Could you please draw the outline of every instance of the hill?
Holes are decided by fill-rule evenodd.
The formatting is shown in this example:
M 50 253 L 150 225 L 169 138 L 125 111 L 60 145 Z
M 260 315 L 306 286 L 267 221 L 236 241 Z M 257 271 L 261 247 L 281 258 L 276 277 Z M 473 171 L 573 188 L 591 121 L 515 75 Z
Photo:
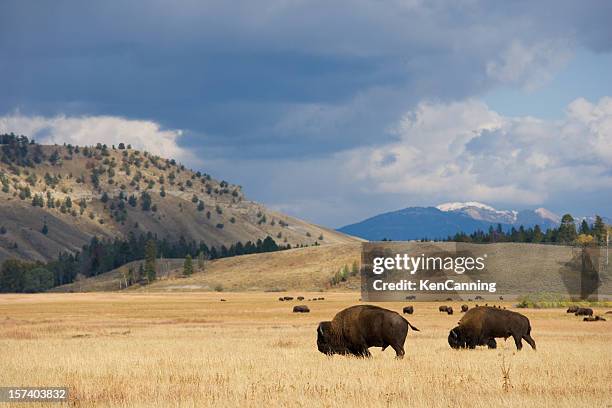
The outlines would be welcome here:
M 209 246 L 227 246 L 239 242 L 254 241 L 270 236 L 280 245 L 303 246 L 357 242 L 355 238 L 268 209 L 264 206 L 246 198 L 240 186 L 216 179 L 208 174 L 190 170 L 170 158 L 163 158 L 124 145 L 106 146 L 39 145 L 22 136 L 0 134 L 0 262 L 8 258 L 47 261 L 57 257 L 60 251 L 77 251 L 94 236 L 101 238 L 125 238 L 131 233 L 135 235 L 149 232 L 169 241 L 185 240 L 205 243 Z
M 245 291 L 282 291 L 287 290 L 316 291 L 328 288 L 330 279 L 344 265 L 351 266 L 355 262 L 359 262 L 361 251 L 361 243 L 351 243 L 301 248 L 269 253 L 245 255 L 218 259 L 206 262 L 202 272 L 198 268 L 197 261 L 193 261 L 195 272 L 191 277 L 182 277 L 183 258 L 157 261 L 157 272 L 159 279 L 153 283 L 142 287 L 135 285 L 128 290 L 165 291 L 200 291 L 204 290 Z M 141 261 L 136 261 L 106 273 L 52 289 L 53 292 L 72 292 L 115 291 L 125 287 L 121 282 L 126 272 L 130 267 L 137 268 Z M 359 275 L 350 278 L 348 282 L 334 286 L 334 290 L 343 289 L 359 290 Z

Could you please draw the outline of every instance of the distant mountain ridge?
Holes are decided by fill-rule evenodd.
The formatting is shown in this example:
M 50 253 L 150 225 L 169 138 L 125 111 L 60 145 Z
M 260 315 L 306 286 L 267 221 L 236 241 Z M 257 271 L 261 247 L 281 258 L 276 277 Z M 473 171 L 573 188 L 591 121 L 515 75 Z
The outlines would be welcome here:
M 426 238 L 431 239 L 441 239 L 462 232 L 469 234 L 478 230 L 487 230 L 490 226 L 500 224 L 505 231 L 522 225 L 526 228 L 538 225 L 544 230 L 558 226 L 562 217 L 544 208 L 538 208 L 534 210 L 499 210 L 489 205 L 473 201 L 469 202 L 451 202 L 440 204 L 434 207 L 411 207 L 377 215 L 357 223 L 341 227 L 338 231 L 351 235 L 370 240 L 390 239 L 395 240 L 409 240 Z M 594 221 L 594 217 L 576 217 L 576 221 L 580 222 L 585 218 L 590 224 Z M 603 218 L 606 223 L 611 221 L 607 218 Z

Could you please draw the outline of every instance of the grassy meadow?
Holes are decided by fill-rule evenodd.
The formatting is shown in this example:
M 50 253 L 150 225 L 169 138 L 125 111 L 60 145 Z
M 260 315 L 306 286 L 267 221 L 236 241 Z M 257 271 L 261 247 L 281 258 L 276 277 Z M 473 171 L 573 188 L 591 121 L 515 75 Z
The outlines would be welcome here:
M 415 314 L 406 318 L 422 332 L 408 332 L 405 360 L 395 360 L 393 350 L 372 349 L 372 359 L 322 355 L 316 349 L 316 326 L 319 321 L 328 320 L 342 308 L 358 303 L 358 293 L 117 293 L 0 295 L 1 386 L 66 386 L 70 388 L 70 401 L 64 406 L 87 407 L 215 406 L 370 407 L 543 407 L 609 407 L 612 402 L 612 321 L 587 323 L 561 309 L 518 310 L 530 318 L 538 350 L 533 352 L 528 345 L 517 353 L 512 340 L 498 339 L 498 350 L 451 350 L 446 341 L 448 330 L 456 324 L 462 314 L 450 316 L 437 312 L 440 303 L 414 303 Z M 302 302 L 311 308 L 311 314 L 292 314 L 291 307 L 299 302 L 278 302 L 278 296 L 326 297 L 324 301 Z M 380 306 L 399 311 L 405 303 L 387 303 Z M 458 310 L 460 302 L 446 302 Z M 596 314 L 603 314 L 607 309 L 596 308 Z M 19 407 L 42 405 L 19 403 Z

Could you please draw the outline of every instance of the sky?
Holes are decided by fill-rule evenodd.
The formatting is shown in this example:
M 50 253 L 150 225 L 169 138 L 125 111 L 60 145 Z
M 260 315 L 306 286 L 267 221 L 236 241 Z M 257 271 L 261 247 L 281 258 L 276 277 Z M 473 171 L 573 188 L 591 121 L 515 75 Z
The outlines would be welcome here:
M 612 215 L 612 2 L 606 1 L 444 1 L 398 0 L 304 1 L 300 0 L 174 1 L 37 2 L 4 0 L 0 4 L 0 132 L 22 133 L 44 143 L 111 144 L 122 141 L 179 160 L 190 167 L 243 186 L 248 197 L 277 210 L 329 227 L 339 227 L 382 212 L 413 206 L 433 206 L 446 201 L 479 201 L 504 209 L 546 208 L 559 213 Z

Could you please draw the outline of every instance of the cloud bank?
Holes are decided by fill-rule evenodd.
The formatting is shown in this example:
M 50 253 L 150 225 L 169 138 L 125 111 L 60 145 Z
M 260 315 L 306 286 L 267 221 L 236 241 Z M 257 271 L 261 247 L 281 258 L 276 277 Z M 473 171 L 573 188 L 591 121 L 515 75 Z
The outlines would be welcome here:
M 13 132 L 17 134 L 24 134 L 42 144 L 58 144 L 69 143 L 75 145 L 93 145 L 100 143 L 110 145 L 117 145 L 122 142 L 131 145 L 135 148 L 146 150 L 154 154 L 175 159 L 193 164 L 197 163 L 192 154 L 178 144 L 182 134 L 181 130 L 162 129 L 160 125 L 152 121 L 140 120 L 132 120 L 119 117 L 105 116 L 91 116 L 75 117 L 57 116 L 53 117 L 33 116 L 26 116 L 19 113 L 15 113 L 10 115 L 0 116 L 0 132 L 4 133 Z

